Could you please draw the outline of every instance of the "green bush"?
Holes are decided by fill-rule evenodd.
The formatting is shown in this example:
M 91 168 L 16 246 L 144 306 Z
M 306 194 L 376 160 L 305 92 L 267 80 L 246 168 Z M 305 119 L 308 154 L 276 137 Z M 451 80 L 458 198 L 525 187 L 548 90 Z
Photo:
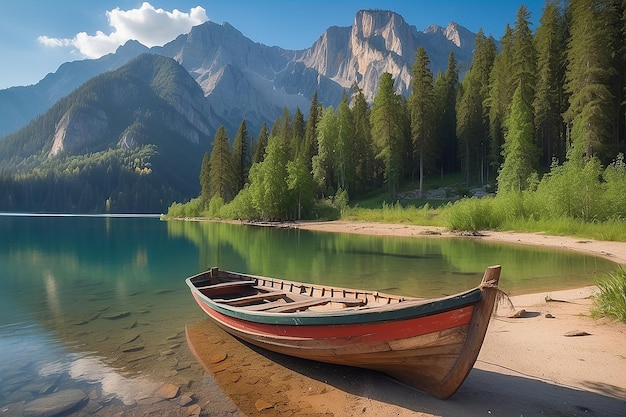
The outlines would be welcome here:
M 170 205 L 167 212 L 167 217 L 176 218 L 180 218 L 201 217 L 204 206 L 200 198 L 196 198 L 191 200 L 187 203 L 179 203 L 175 202 Z
M 502 221 L 499 211 L 496 208 L 494 197 L 485 197 L 481 199 L 474 197 L 460 200 L 446 207 L 444 214 L 446 221 L 447 227 L 452 230 L 475 231 L 486 229 L 496 229 L 501 225 Z
M 623 268 L 619 268 L 614 274 L 610 274 L 605 278 L 597 282 L 600 293 L 596 294 L 591 312 L 594 318 L 605 317 L 618 320 L 622 322 L 626 323 L 626 272 Z
M 219 213 L 219 217 L 226 219 L 237 220 L 253 220 L 258 218 L 258 212 L 254 207 L 248 187 L 243 188 L 232 201 L 222 207 Z
M 220 216 L 220 212 L 221 208 L 225 205 L 224 200 L 223 198 L 218 195 L 214 195 L 210 200 L 208 210 L 207 217 L 212 218 L 219 218 Z

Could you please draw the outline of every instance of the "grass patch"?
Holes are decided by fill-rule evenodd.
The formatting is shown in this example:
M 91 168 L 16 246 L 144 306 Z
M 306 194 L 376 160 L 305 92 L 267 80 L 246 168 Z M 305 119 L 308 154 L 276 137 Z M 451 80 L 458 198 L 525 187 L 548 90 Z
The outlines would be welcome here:
M 577 219 L 562 217 L 564 218 L 540 219 L 510 219 L 502 223 L 497 229 L 500 230 L 512 230 L 520 232 L 543 232 L 547 234 L 559 236 L 568 236 L 586 239 L 592 239 L 606 241 L 615 241 L 626 242 L 626 220 L 620 219 L 614 219 L 603 221 L 587 222 Z
M 626 272 L 622 267 L 612 274 L 609 274 L 606 278 L 602 279 L 596 283 L 600 291 L 595 298 L 591 313 L 593 318 L 605 317 L 618 320 L 622 322 L 626 323 Z
M 414 206 L 409 206 L 405 207 L 398 203 L 391 205 L 383 203 L 381 208 L 376 209 L 372 208 L 354 207 L 347 207 L 342 212 L 341 219 L 348 221 L 362 221 L 369 222 L 390 223 L 407 224 L 429 226 L 444 226 L 444 220 L 441 216 L 442 208 L 435 209 L 431 208 L 427 205 L 419 208 Z

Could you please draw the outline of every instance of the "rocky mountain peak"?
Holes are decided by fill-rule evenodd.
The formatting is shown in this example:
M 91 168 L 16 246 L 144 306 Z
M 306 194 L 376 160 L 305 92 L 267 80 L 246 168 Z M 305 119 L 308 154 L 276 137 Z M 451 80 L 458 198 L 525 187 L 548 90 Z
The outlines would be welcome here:
M 378 10 L 361 10 L 356 13 L 354 23 L 352 29 L 352 41 L 364 41 L 376 49 L 390 51 L 396 53 L 397 55 L 404 56 L 409 53 L 413 46 L 411 40 L 412 32 L 411 28 L 400 15 L 392 11 Z
M 76 61 L 62 65 L 57 72 L 48 76 L 35 86 L 0 90 L 0 136 L 22 125 L 91 78 L 105 71 L 116 70 L 138 55 L 145 52 L 172 58 L 185 68 L 193 79 L 185 81 L 199 84 L 206 101 L 200 106 L 196 91 L 188 85 L 181 89 L 171 84 L 167 86 L 169 102 L 180 111 L 191 101 L 199 108 L 183 113 L 192 124 L 198 125 L 196 116 L 202 114 L 210 119 L 213 126 L 225 125 L 228 131 L 234 132 L 244 117 L 252 133 L 261 127 L 261 123 L 276 120 L 286 106 L 291 111 L 308 108 L 312 95 L 317 91 L 319 102 L 326 106 L 337 106 L 344 92 L 357 83 L 368 101 L 372 102 L 378 87 L 378 81 L 384 72 L 391 73 L 395 80 L 397 92 L 407 95 L 410 90 L 410 74 L 417 48 L 424 45 L 430 59 L 432 73 L 446 70 L 450 52 L 454 52 L 459 68 L 467 68 L 472 57 L 474 35 L 457 23 L 450 23 L 446 28 L 432 26 L 422 32 L 406 22 L 402 16 L 390 10 L 360 10 L 355 15 L 353 25 L 346 27 L 333 26 L 327 29 L 310 48 L 295 51 L 264 45 L 249 39 L 228 23 L 218 24 L 210 21 L 197 26 L 163 46 L 148 48 L 135 41 L 129 41 L 114 53 L 95 60 Z M 145 78 L 153 76 L 143 71 Z M 202 129 L 204 135 L 211 129 Z M 69 133 L 74 128 L 68 124 Z
M 459 28 L 457 24 L 453 22 L 450 22 L 444 31 L 444 36 L 449 40 L 453 42 L 457 47 L 461 47 L 462 41 L 461 36 L 459 32 Z

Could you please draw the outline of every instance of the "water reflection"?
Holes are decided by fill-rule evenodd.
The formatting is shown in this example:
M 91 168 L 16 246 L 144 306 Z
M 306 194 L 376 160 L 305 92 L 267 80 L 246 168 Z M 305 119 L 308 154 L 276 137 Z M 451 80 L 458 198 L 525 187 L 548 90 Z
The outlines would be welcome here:
M 408 295 L 433 297 L 454 293 L 476 285 L 488 265 L 503 264 L 502 288 L 513 294 L 579 287 L 592 284 L 596 276 L 615 269 L 615 264 L 605 259 L 571 252 L 528 246 L 491 243 L 468 238 L 406 238 L 318 232 L 216 223 L 169 221 L 167 225 L 169 236 L 186 238 L 198 247 L 201 270 L 216 265 L 226 269 L 301 281 L 385 291 L 393 291 Z
M 146 378 L 136 377 L 127 377 L 120 374 L 113 368 L 102 362 L 101 358 L 93 356 L 86 356 L 77 358 L 68 364 L 68 372 L 69 376 L 78 381 L 83 381 L 89 384 L 98 384 L 102 391 L 102 399 L 105 401 L 112 398 L 120 399 L 125 405 L 133 405 L 142 400 L 153 396 L 160 384 Z
M 12 415 L 21 416 L 25 407 L 37 398 L 70 388 L 83 390 L 90 397 L 83 408 L 106 416 L 122 412 L 132 403 L 147 413 L 170 408 L 176 412 L 193 413 L 197 411 L 238 413 L 238 407 L 210 380 L 205 379 L 204 370 L 187 348 L 185 326 L 205 319 L 188 292 L 183 278 L 215 265 L 232 270 L 308 282 L 372 289 L 418 296 L 440 296 L 475 286 L 489 264 L 503 264 L 502 288 L 515 293 L 588 285 L 597 274 L 614 269 L 614 264 L 599 258 L 541 248 L 491 244 L 464 239 L 378 237 L 199 222 L 163 222 L 153 218 L 58 217 L 0 216 L 0 405 Z M 148 393 L 165 383 L 180 388 L 174 400 L 152 400 Z M 178 399 L 193 394 L 195 399 L 181 407 Z

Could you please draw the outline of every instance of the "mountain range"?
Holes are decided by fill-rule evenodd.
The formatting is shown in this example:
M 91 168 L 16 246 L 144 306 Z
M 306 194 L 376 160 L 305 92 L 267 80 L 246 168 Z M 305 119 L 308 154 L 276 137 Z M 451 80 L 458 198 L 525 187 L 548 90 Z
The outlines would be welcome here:
M 445 28 L 433 25 L 421 31 L 406 22 L 403 17 L 391 11 L 373 10 L 361 10 L 356 13 L 353 25 L 349 27 L 330 27 L 307 49 L 296 51 L 263 45 L 247 38 L 229 23 L 217 24 L 210 21 L 193 28 L 188 34 L 182 35 L 161 47 L 148 48 L 135 41 L 129 41 L 115 52 L 96 59 L 81 60 L 66 63 L 34 85 L 13 87 L 0 91 L 0 137 L 18 129 L 49 108 L 56 102 L 96 75 L 119 68 L 142 53 L 151 53 L 173 58 L 185 68 L 201 87 L 213 114 L 212 127 L 214 131 L 223 124 L 232 135 L 242 119 L 246 119 L 250 131 L 255 135 L 264 121 L 270 124 L 287 108 L 293 113 L 296 107 L 306 112 L 314 92 L 318 92 L 318 101 L 325 106 L 337 106 L 345 90 L 357 82 L 368 100 L 372 100 L 376 92 L 378 80 L 384 71 L 393 74 L 399 92 L 409 94 L 410 72 L 417 48 L 423 44 L 431 61 L 431 71 L 435 74 L 446 69 L 450 52 L 454 53 L 461 74 L 468 68 L 472 57 L 475 34 L 455 23 L 451 23 Z
M 470 66 L 475 35 L 453 22 L 445 28 L 434 25 L 421 32 L 393 11 L 364 10 L 357 12 L 352 27 L 329 27 L 310 48 L 296 51 L 262 45 L 247 38 L 229 24 L 203 23 L 161 47 L 148 48 L 135 41 L 129 41 L 115 52 L 98 59 L 69 62 L 34 85 L 0 90 L 0 137 L 0 173 L 26 175 L 41 182 L 38 187 L 53 195 L 39 199 L 56 201 L 55 192 L 64 194 L 71 204 L 55 206 L 54 210 L 75 210 L 99 212 L 106 211 L 164 211 L 173 200 L 182 201 L 197 195 L 200 164 L 203 153 L 210 150 L 212 139 L 219 127 L 224 125 L 231 138 L 244 118 L 251 136 L 255 136 L 264 121 L 270 125 L 287 109 L 292 113 L 299 107 L 306 114 L 315 92 L 323 106 L 337 106 L 345 92 L 357 83 L 368 101 L 373 100 L 381 74 L 388 71 L 395 78 L 397 92 L 409 95 L 411 68 L 418 47 L 423 44 L 431 60 L 431 72 L 445 71 L 450 53 L 454 53 L 461 74 Z M 35 191 L 21 192 L 19 182 L 25 178 L 4 185 L 13 190 L 0 204 L 0 210 L 13 209 L 51 211 L 50 206 L 32 206 L 16 200 L 18 194 L 32 203 L 37 200 Z M 80 183 L 88 183 L 93 190 L 71 192 Z M 63 176 L 63 181 L 45 172 Z M 60 190 L 50 191 L 50 183 Z M 116 180 L 108 179 L 112 172 Z

